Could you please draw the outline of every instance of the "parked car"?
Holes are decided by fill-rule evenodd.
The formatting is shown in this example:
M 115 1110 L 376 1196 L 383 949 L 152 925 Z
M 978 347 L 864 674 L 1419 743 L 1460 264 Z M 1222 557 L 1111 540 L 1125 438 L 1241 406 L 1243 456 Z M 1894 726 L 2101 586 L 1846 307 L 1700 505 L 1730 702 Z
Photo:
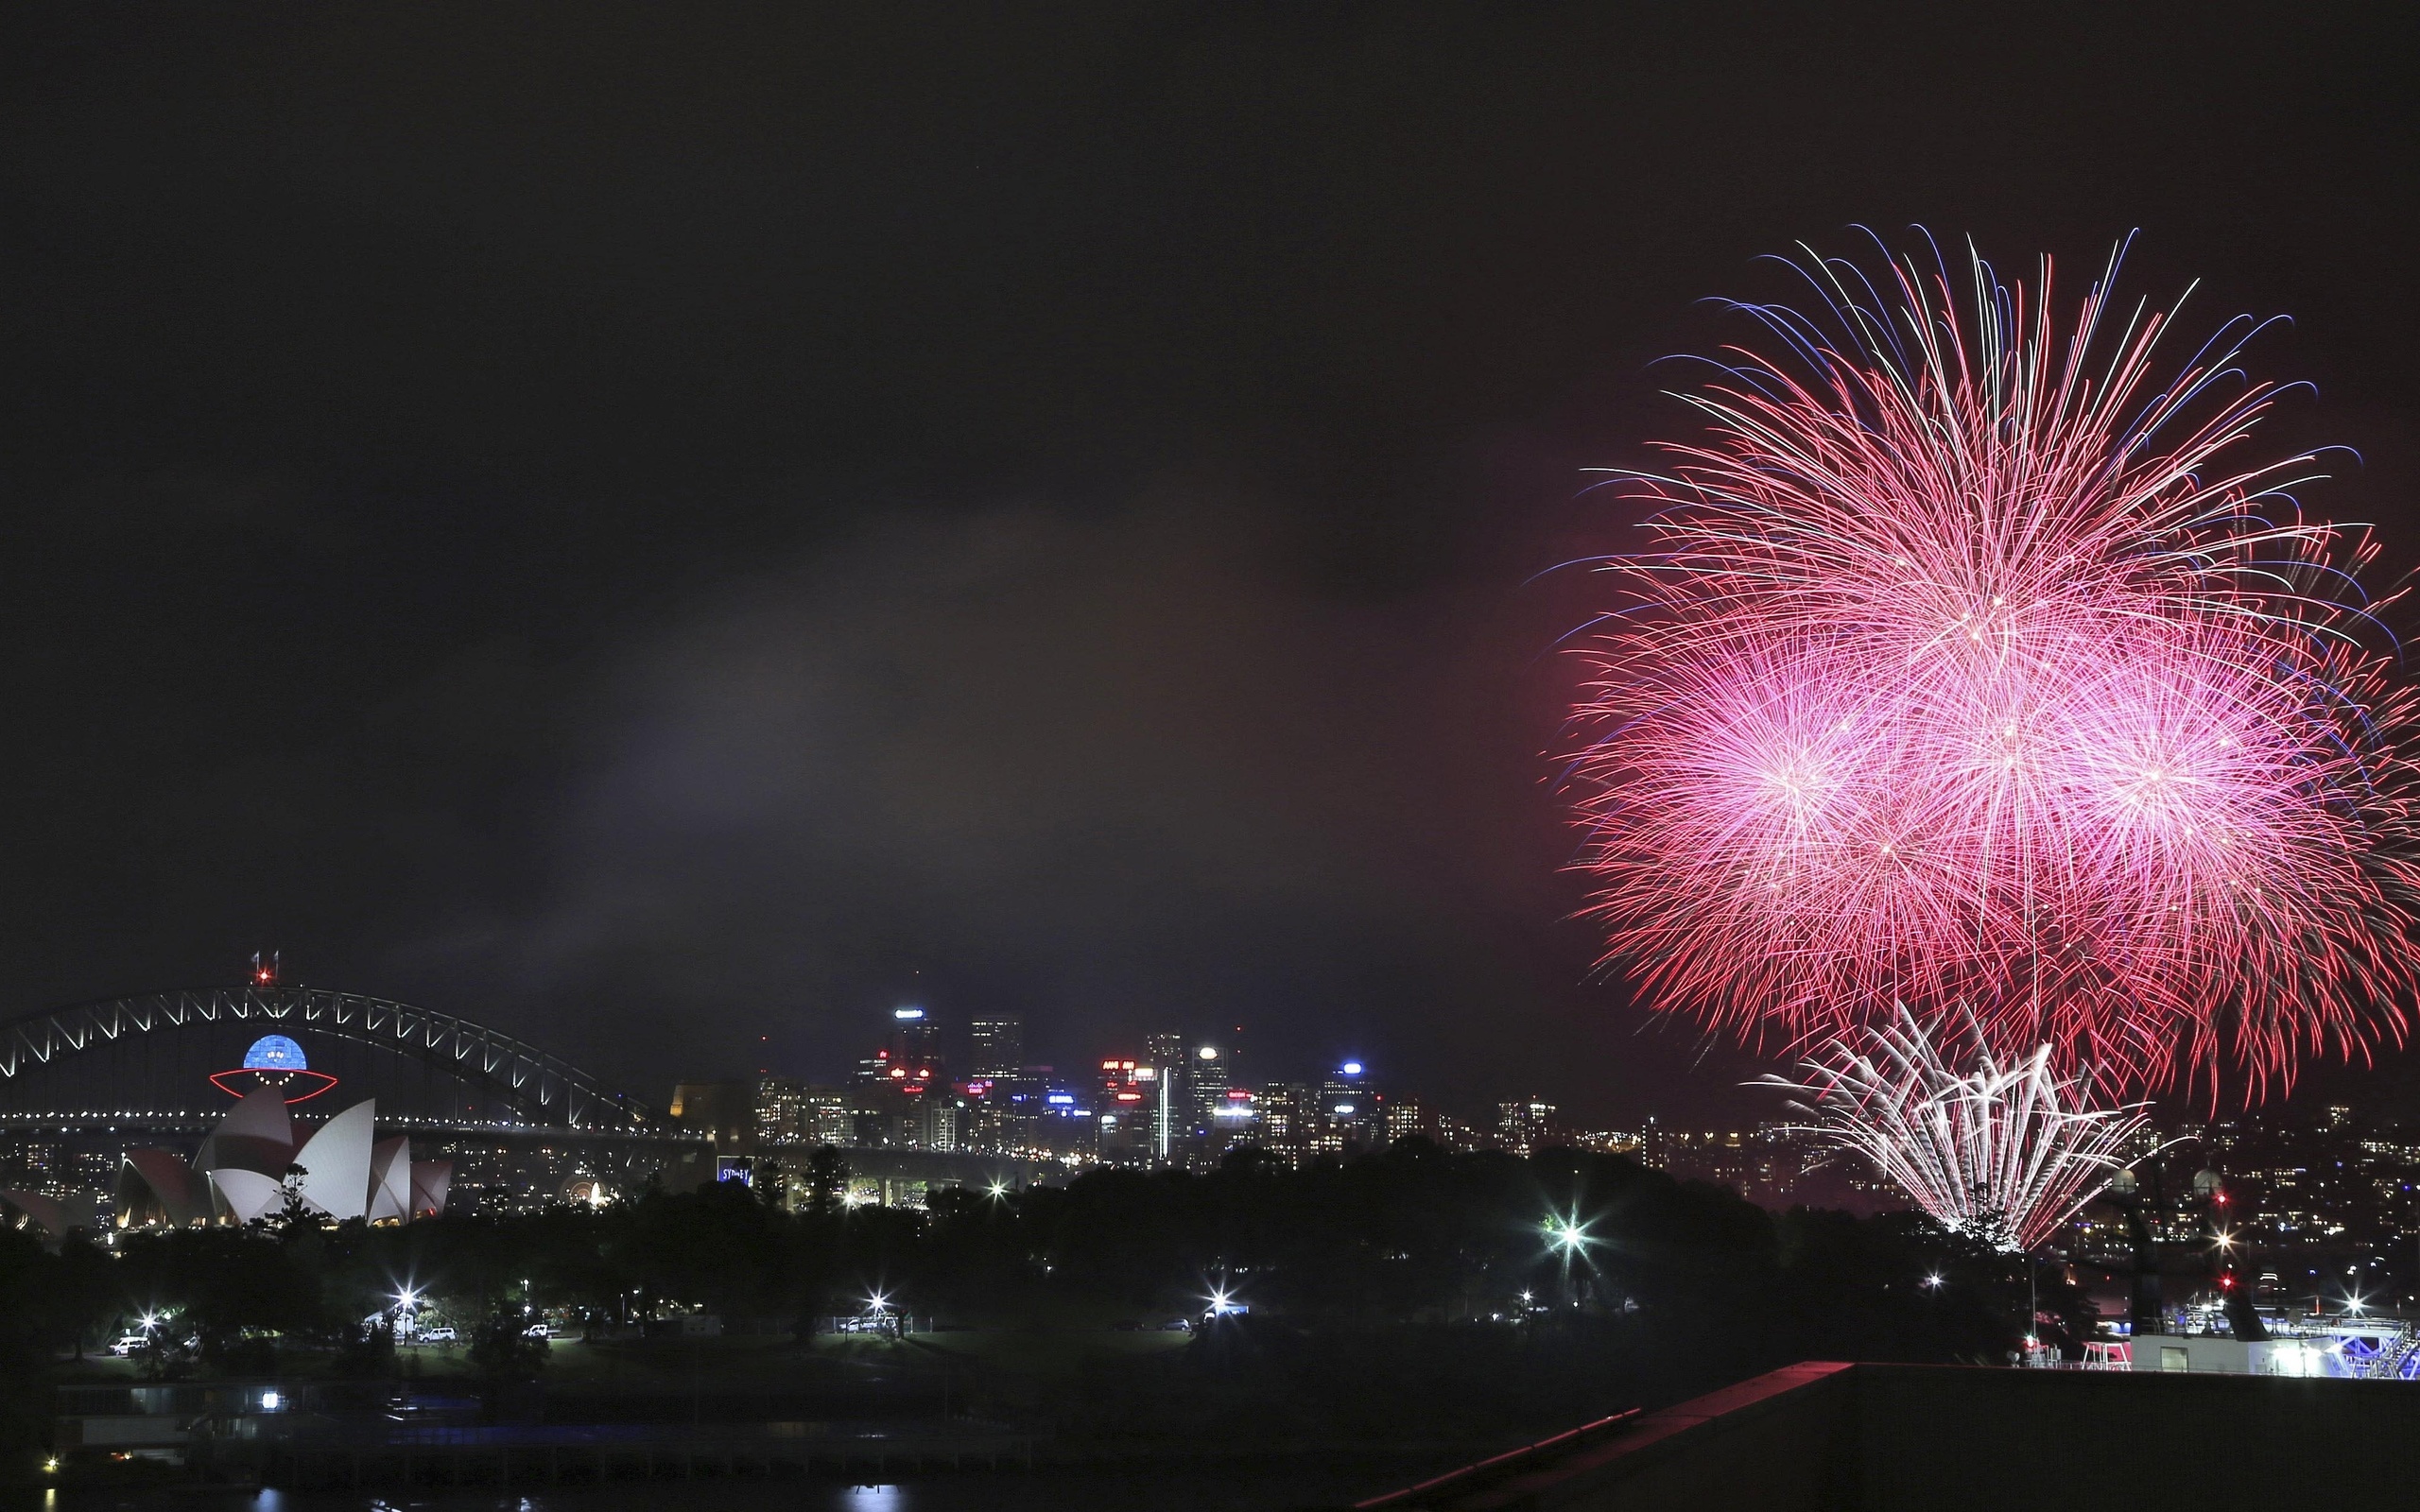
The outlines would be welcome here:
M 119 1356 L 128 1356 L 146 1347 L 149 1342 L 148 1334 L 140 1332 L 130 1332 L 122 1335 L 114 1341 L 111 1347 L 112 1354 Z
M 524 1335 L 530 1338 L 550 1339 L 554 1336 L 554 1331 L 551 1325 L 543 1321 L 531 1324 L 524 1330 Z
M 1193 1325 L 1187 1318 L 1178 1317 L 1164 1322 L 1159 1328 L 1164 1332 L 1192 1332 Z
M 421 1343 L 450 1344 L 457 1342 L 458 1336 L 457 1330 L 451 1326 L 440 1326 L 421 1331 L 416 1336 Z
M 1109 1327 L 1112 1332 L 1140 1332 L 1144 1330 L 1144 1326 L 1140 1321 L 1132 1319 L 1119 1319 L 1112 1322 Z

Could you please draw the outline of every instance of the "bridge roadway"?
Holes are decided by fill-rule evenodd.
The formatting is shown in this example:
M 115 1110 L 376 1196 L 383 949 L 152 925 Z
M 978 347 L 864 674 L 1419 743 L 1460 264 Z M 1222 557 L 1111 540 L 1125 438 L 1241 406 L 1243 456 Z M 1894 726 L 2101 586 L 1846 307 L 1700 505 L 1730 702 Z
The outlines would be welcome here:
M 715 1177 L 717 1146 L 700 1135 L 658 1128 L 606 1127 L 406 1117 L 375 1121 L 379 1138 L 402 1134 L 431 1143 L 437 1154 L 450 1143 L 466 1141 L 527 1149 L 541 1147 L 589 1149 L 617 1160 L 634 1178 L 649 1168 L 657 1172 L 667 1191 L 693 1190 Z M 1011 1191 L 1063 1183 L 1076 1173 L 1065 1162 L 1000 1154 L 848 1145 L 835 1147 L 853 1179 L 877 1182 L 885 1205 L 897 1202 L 917 1187 L 962 1186 L 980 1191 L 997 1185 Z M 79 1109 L 0 1113 L 0 1149 L 13 1143 L 53 1141 L 134 1144 L 199 1142 L 224 1113 L 199 1110 Z M 754 1158 L 774 1162 L 793 1187 L 804 1181 L 815 1144 L 759 1145 Z
M 433 1140 L 471 1139 L 562 1143 L 580 1143 L 654 1149 L 674 1153 L 706 1149 L 709 1143 L 700 1136 L 659 1129 L 567 1125 L 531 1123 L 380 1117 L 374 1126 L 381 1137 L 403 1133 Z M 209 1133 L 227 1110 L 58 1109 L 35 1111 L 0 1111 L 0 1141 L 107 1136 L 123 1139 L 200 1139 Z

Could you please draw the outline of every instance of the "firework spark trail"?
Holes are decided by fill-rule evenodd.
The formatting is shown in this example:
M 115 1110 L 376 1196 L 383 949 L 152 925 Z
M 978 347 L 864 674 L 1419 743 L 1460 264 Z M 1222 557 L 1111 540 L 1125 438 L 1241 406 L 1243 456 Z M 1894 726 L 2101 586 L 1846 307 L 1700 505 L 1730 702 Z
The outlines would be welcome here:
M 1789 354 L 1729 350 L 1723 377 L 1687 399 L 1709 423 L 1667 473 L 1617 475 L 1652 503 L 1652 549 L 1603 562 L 1625 585 L 1606 625 L 1582 644 L 1598 669 L 1576 713 L 1583 741 L 1569 769 L 1597 917 L 1655 1005 L 1801 1047 L 1911 1006 L 1929 1021 L 1964 1003 L 2002 1062 L 2047 1043 L 2055 1072 L 2087 1071 L 2109 1096 L 2239 1071 L 2255 1095 L 2317 1051 L 2356 1055 L 2403 1033 L 2420 878 L 2410 762 L 2397 745 L 2409 695 L 2392 692 L 2354 576 L 2375 555 L 2368 538 L 2305 519 L 2283 490 L 2310 472 L 2309 454 L 2264 463 L 2232 461 L 2278 390 L 2237 372 L 2249 323 L 2237 321 L 2162 383 L 2154 375 L 2169 314 L 2109 307 L 2115 258 L 2065 336 L 2044 316 L 2051 277 L 2005 289 L 1979 258 L 1962 306 L 1946 271 L 1893 264 L 1890 309 L 1849 264 L 1811 261 L 1803 270 L 1830 301 L 1826 325 L 1770 306 L 1753 309 Z
M 1903 1010 L 1896 1023 L 1867 1027 L 1834 1042 L 1806 1065 L 1803 1082 L 1771 1075 L 1762 1083 L 1793 1094 L 1793 1108 L 1812 1121 L 1794 1129 L 1864 1157 L 1938 1222 L 2013 1252 L 2036 1248 L 2103 1189 L 2130 1161 L 2157 1152 L 2141 1138 L 2149 1127 L 2146 1103 L 2089 1109 L 2079 1083 L 2054 1074 L 2047 1044 L 2016 1062 L 2002 1064 L 1969 1032 L 1976 1070 L 1961 1073 L 1946 1060 L 1932 1032 Z

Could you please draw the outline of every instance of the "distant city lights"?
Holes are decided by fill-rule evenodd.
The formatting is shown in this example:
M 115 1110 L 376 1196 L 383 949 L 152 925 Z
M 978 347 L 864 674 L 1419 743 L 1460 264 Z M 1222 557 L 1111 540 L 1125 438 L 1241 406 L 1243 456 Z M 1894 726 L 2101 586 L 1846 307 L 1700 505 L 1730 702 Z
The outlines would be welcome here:
M 1358 1076 L 1363 1074 L 1364 1067 L 1362 1063 L 1357 1060 L 1347 1060 L 1340 1067 L 1340 1074 L 1347 1076 Z

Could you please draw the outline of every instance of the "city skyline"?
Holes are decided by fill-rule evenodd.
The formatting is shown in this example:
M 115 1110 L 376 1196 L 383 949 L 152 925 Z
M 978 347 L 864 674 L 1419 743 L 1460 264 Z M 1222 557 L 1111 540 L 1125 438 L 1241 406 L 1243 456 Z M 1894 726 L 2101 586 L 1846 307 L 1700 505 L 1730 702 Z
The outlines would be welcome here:
M 1654 1505 L 2293 1505 L 2420 1469 L 2420 284 L 2403 275 L 2420 233 L 2420 9 L 1534 5 L 474 6 L 0 10 L 0 702 L 14 717 L 0 780 L 0 1479 L 63 1509 L 315 1497 L 331 1512 L 782 1501 L 941 1511 Z
M 2351 445 L 2313 504 L 2380 526 L 2389 581 L 2413 559 L 2415 306 L 2394 278 L 2411 239 L 2392 42 L 2197 30 L 2169 68 L 2136 68 L 2127 47 L 2000 38 L 2059 84 L 1978 121 L 1961 70 L 1884 65 L 1893 88 L 1846 111 L 1818 80 L 1876 66 L 1835 27 L 1789 17 L 1753 50 L 1685 18 L 1649 37 L 1617 12 L 1414 10 L 1170 19 L 1088 13 L 1048 40 L 997 18 L 936 38 L 898 18 L 699 36 L 676 71 L 642 30 L 536 39 L 481 18 L 437 29 L 354 11 L 248 52 L 195 20 L 12 22 L 7 110 L 26 147 L 0 174 L 25 234 L 1 252 L 22 390 L 6 409 L 18 643 L 6 692 L 43 730 L 9 753 L 11 784 L 40 799 L 4 895 L 12 1011 L 218 976 L 229 950 L 280 944 L 302 974 L 505 1025 L 636 1086 L 668 1047 L 742 1073 L 761 1034 L 803 1065 L 835 1058 L 861 1011 L 921 971 L 936 1005 L 1022 1012 L 1045 1058 L 1166 1023 L 1237 1024 L 1280 1059 L 1360 1054 L 1469 1101 L 1534 1078 L 1559 1103 L 1734 1108 L 1765 1061 L 1654 1030 L 1595 962 L 1548 764 L 1574 671 L 1554 650 L 1590 593 L 1547 568 L 1605 548 L 1629 518 L 1590 482 L 1675 424 L 1664 357 L 1725 339 L 1703 297 L 1797 298 L 1763 251 L 1910 224 L 2077 269 L 2136 226 L 2130 286 L 2226 314 L 2288 311 L 2265 369 L 2316 383 L 2279 414 L 2284 439 Z M 2414 1107 L 2420 1057 L 2393 1050 L 2361 1097 Z M 511 111 L 456 112 L 463 46 Z M 1869 117 L 1883 99 L 1941 129 L 1910 135 Z M 1638 48 L 1700 63 L 1634 68 Z

